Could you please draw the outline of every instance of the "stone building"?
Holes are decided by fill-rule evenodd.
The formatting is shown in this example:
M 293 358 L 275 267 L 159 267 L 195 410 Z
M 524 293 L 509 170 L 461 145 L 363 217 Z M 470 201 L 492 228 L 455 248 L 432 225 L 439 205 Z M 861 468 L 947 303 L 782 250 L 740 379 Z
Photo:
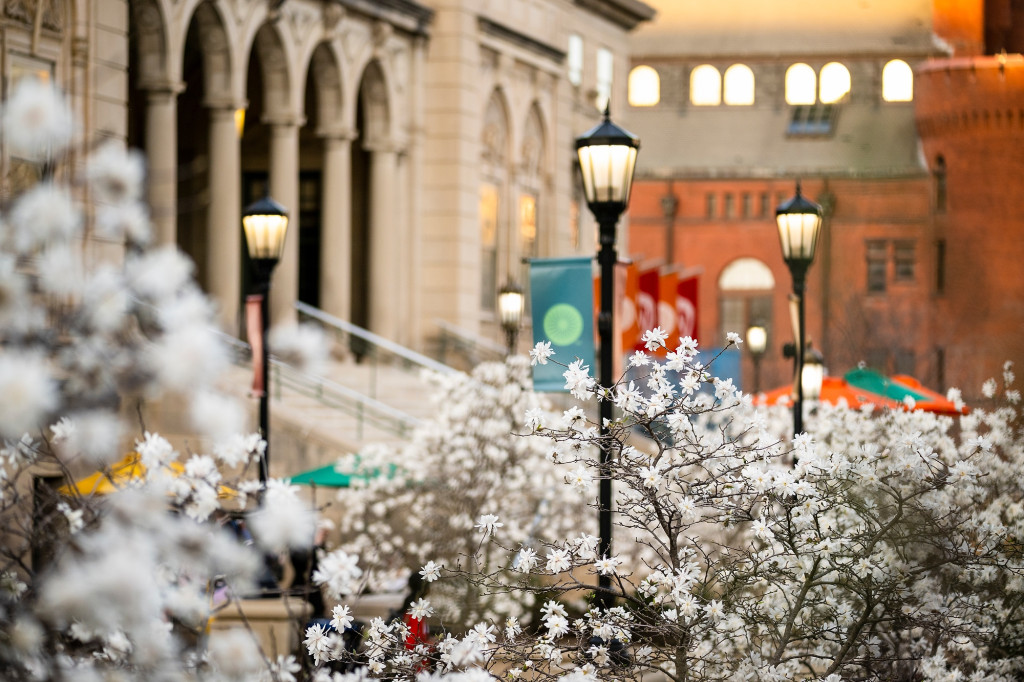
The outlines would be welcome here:
M 522 282 L 521 257 L 562 255 L 590 247 L 572 217 L 572 138 L 597 120 L 599 102 L 610 96 L 614 106 L 625 107 L 626 33 L 653 13 L 637 0 L 450 0 L 370 2 L 366 0 L 255 2 L 220 0 L 132 0 L 124 25 L 127 62 L 127 140 L 146 150 L 150 164 L 150 199 L 162 241 L 176 242 L 196 260 L 202 285 L 221 303 L 225 326 L 236 330 L 248 274 L 239 225 L 242 206 L 266 193 L 291 210 L 290 232 L 271 296 L 275 321 L 291 315 L 292 303 L 298 299 L 389 339 L 419 349 L 429 348 L 439 318 L 471 333 L 497 337 L 494 304 L 498 287 L 509 278 Z
M 1019 49 L 1020 18 L 1008 2 L 950 2 L 923 0 L 836 2 L 731 0 L 726 4 L 668 0 L 654 3 L 660 15 L 632 35 L 629 121 L 643 141 L 630 215 L 629 250 L 634 260 L 700 271 L 700 336 L 707 346 L 721 344 L 725 334 L 759 322 L 769 328 L 769 348 L 762 365 L 762 389 L 790 381 L 793 367 L 780 351 L 793 337 L 788 306 L 791 278 L 780 254 L 773 211 L 802 181 L 803 193 L 824 205 L 826 216 L 822 241 L 808 280 L 808 337 L 823 351 L 830 371 L 840 374 L 861 362 L 890 373 L 909 373 L 940 389 L 954 384 L 975 395 L 984 377 L 999 375 L 1003 360 L 1021 358 L 1021 291 L 1016 272 L 1022 228 L 1010 207 L 1020 163 L 1014 154 L 1022 92 L 1015 75 L 1019 56 L 980 56 Z M 744 353 L 744 374 L 749 375 L 752 359 Z
M 160 242 L 177 244 L 195 260 L 201 285 L 219 302 L 226 330 L 241 331 L 240 308 L 250 282 L 239 218 L 245 204 L 268 193 L 291 211 L 291 226 L 284 256 L 275 271 L 272 303 L 275 322 L 294 315 L 291 305 L 298 299 L 409 347 L 428 350 L 441 319 L 472 334 L 499 339 L 494 310 L 497 288 L 510 279 L 523 283 L 522 257 L 590 253 L 592 225 L 574 206 L 573 138 L 599 121 L 600 109 L 610 96 L 613 110 L 625 109 L 626 34 L 654 15 L 640 0 L 12 0 L 5 4 L 3 73 L 7 87 L 23 75 L 54 79 L 71 94 L 85 149 L 113 136 L 145 151 L 149 165 L 149 201 Z M 7 193 L 34 171 L 6 158 Z

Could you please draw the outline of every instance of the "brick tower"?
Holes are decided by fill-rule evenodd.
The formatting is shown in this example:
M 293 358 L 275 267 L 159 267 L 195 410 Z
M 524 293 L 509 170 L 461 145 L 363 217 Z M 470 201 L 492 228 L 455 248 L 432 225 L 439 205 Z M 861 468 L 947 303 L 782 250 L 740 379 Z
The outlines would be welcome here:
M 947 42 L 953 54 L 947 58 L 933 58 L 918 67 L 915 82 L 916 118 L 924 156 L 933 178 L 933 214 L 937 267 L 935 273 L 934 342 L 943 376 L 940 383 L 961 387 L 967 396 L 976 395 L 985 378 L 998 377 L 1003 360 L 1024 361 L 1024 276 L 1020 275 L 1024 257 L 1024 154 L 1024 58 L 1020 53 L 1024 44 L 1024 11 L 1014 8 L 1009 0 L 967 3 L 936 0 L 934 26 L 937 36 Z

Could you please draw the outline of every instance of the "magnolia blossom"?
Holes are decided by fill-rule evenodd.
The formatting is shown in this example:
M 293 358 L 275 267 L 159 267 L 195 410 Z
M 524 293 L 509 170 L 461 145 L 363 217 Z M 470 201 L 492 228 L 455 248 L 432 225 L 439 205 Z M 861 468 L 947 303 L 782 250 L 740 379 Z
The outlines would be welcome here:
M 55 157 L 62 153 L 71 140 L 74 128 L 70 108 L 64 96 L 53 84 L 32 78 L 23 78 L 18 80 L 12 94 L 4 103 L 2 110 L 3 139 L 12 155 L 34 160 L 43 160 Z
M 485 537 L 491 535 L 493 535 L 497 528 L 501 528 L 504 524 L 500 522 L 498 516 L 491 514 L 483 514 L 480 517 L 475 527 L 481 530 Z
M 420 571 L 420 575 L 424 578 L 424 581 L 428 583 L 437 580 L 440 576 L 441 565 L 437 564 L 432 560 L 424 565 Z
M 531 365 L 543 365 L 547 364 L 548 360 L 553 356 L 554 352 L 551 347 L 550 342 L 546 341 L 541 341 L 536 344 L 530 352 Z

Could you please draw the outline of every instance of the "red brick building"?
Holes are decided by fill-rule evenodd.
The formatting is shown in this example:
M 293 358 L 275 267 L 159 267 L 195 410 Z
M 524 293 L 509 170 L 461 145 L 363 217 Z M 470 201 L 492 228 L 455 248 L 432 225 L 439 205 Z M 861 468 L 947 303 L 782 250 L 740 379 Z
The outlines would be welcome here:
M 1024 41 L 1024 23 L 1007 2 L 834 2 L 825 13 L 803 0 L 775 3 L 729 0 L 730 11 L 688 0 L 658 3 L 659 18 L 637 34 L 633 52 L 634 77 L 656 75 L 658 97 L 650 98 L 650 82 L 631 78 L 631 107 L 623 121 L 642 141 L 623 251 L 641 263 L 700 270 L 700 335 L 704 346 L 720 344 L 726 334 L 759 322 L 769 328 L 769 347 L 761 366 L 761 389 L 790 381 L 792 365 L 780 348 L 793 339 L 788 300 L 792 280 L 781 256 L 774 221 L 774 207 L 792 195 L 798 178 L 805 194 L 827 210 L 822 240 L 808 278 L 807 335 L 824 354 L 830 373 L 841 374 L 861 362 L 888 373 L 911 373 L 933 388 L 960 386 L 968 396 L 976 395 L 983 379 L 999 375 L 1004 360 L 1024 358 L 1024 279 L 1017 274 L 1024 255 L 1024 218 L 1015 204 L 1024 180 L 1024 161 L 1014 143 L 1024 132 L 1024 61 L 1019 55 L 987 56 L 1002 51 L 1019 52 Z M 745 352 L 742 375 L 751 377 L 752 360 Z M 720 14 L 743 18 L 721 24 Z

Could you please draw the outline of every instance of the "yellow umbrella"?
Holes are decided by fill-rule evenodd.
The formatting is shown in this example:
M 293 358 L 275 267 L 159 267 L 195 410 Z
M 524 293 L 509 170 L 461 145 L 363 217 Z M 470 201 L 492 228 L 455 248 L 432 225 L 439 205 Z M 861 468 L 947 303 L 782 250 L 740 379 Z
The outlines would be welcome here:
M 138 453 L 130 452 L 122 460 L 111 466 L 109 472 L 99 471 L 77 481 L 61 486 L 58 490 L 62 495 L 107 495 L 132 483 L 144 480 L 146 473 L 146 468 L 142 463 Z
M 106 495 L 128 486 L 145 480 L 147 471 L 137 452 L 130 452 L 122 460 L 111 466 L 109 472 L 99 471 L 77 481 L 61 486 L 58 490 L 62 495 Z M 220 485 L 218 489 L 218 497 L 223 499 L 232 498 L 238 493 L 228 486 Z M 177 475 L 181 475 L 184 471 L 184 466 L 176 460 L 166 465 Z

